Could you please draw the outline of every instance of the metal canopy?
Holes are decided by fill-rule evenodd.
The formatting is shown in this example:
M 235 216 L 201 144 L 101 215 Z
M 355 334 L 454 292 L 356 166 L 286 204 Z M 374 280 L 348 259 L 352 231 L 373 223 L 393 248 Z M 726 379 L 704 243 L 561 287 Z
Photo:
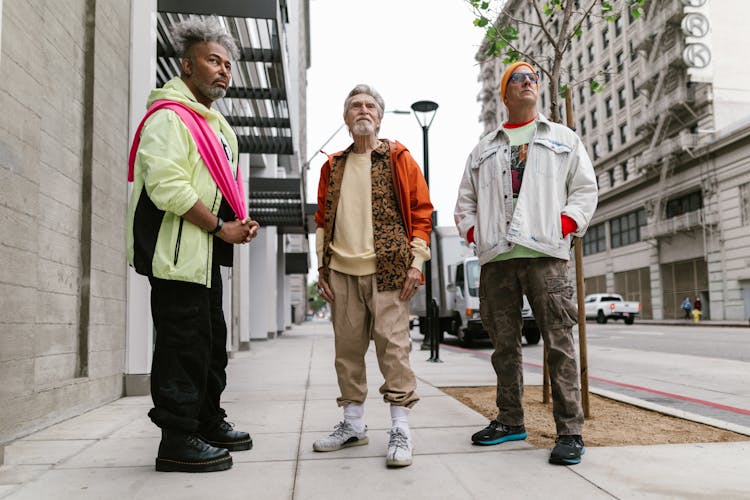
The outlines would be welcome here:
M 279 233 L 306 233 L 306 223 L 302 210 L 304 206 L 302 199 L 303 192 L 300 178 L 273 178 L 251 177 L 249 181 L 249 193 L 248 212 L 250 217 L 259 222 L 260 226 L 278 226 Z
M 216 15 L 237 43 L 241 53 L 240 59 L 233 64 L 231 85 L 225 98 L 216 102 L 215 106 L 229 121 L 238 137 L 240 153 L 292 155 L 294 150 L 286 89 L 286 78 L 281 46 L 278 13 L 280 8 L 283 15 L 286 10 L 283 0 L 257 0 L 240 2 L 235 0 L 158 0 L 157 45 L 157 86 L 163 86 L 169 79 L 180 74 L 180 63 L 176 57 L 170 31 L 174 24 L 195 15 L 200 17 Z
M 228 0 L 158 0 L 157 45 L 157 86 L 163 86 L 168 80 L 180 74 L 180 63 L 176 56 L 170 31 L 173 25 L 192 16 L 216 16 L 236 41 L 241 55 L 233 64 L 231 85 L 225 97 L 213 104 L 225 117 L 237 135 L 240 153 L 255 155 L 295 155 L 287 92 L 287 78 L 282 46 L 286 43 L 283 23 L 287 22 L 286 0 L 252 0 L 248 1 Z M 302 180 L 298 178 L 260 178 L 251 176 L 248 180 L 249 215 L 263 226 L 277 226 L 279 233 L 306 233 L 307 227 Z

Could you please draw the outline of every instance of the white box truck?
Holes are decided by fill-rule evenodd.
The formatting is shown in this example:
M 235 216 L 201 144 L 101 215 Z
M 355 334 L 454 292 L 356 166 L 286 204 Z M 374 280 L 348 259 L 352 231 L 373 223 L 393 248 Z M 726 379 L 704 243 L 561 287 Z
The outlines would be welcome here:
M 480 266 L 474 253 L 459 236 L 456 228 L 452 226 L 443 227 L 439 226 L 434 229 L 432 239 L 432 294 L 439 306 L 439 340 L 442 341 L 445 333 L 456 336 L 463 345 L 470 345 L 474 339 L 487 338 L 487 332 L 483 327 L 480 315 L 479 296 Z M 540 332 L 535 323 L 532 311 L 524 295 L 522 312 L 523 324 L 523 334 L 528 344 L 537 344 L 540 339 Z M 422 334 L 426 333 L 425 287 L 421 287 L 411 303 L 411 314 L 419 318 L 419 327 Z

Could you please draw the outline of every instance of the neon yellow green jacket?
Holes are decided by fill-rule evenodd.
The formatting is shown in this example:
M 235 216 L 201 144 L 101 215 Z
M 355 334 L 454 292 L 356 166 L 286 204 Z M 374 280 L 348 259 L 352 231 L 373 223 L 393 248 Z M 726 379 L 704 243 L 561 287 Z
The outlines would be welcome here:
M 164 109 L 155 112 L 146 122 L 143 128 L 135 162 L 133 188 L 129 205 L 126 237 L 128 262 L 140 274 L 165 279 L 197 283 L 210 287 L 214 236 L 180 217 L 200 199 L 214 214 L 218 214 L 222 196 L 208 169 L 204 163 L 188 130 L 175 112 Z M 203 116 L 214 131 L 223 133 L 232 151 L 231 168 L 236 176 L 238 149 L 237 139 L 231 127 L 220 113 L 197 102 L 189 89 L 179 77 L 175 77 L 162 88 L 153 90 L 148 98 L 148 107 L 156 100 L 167 99 L 185 104 Z

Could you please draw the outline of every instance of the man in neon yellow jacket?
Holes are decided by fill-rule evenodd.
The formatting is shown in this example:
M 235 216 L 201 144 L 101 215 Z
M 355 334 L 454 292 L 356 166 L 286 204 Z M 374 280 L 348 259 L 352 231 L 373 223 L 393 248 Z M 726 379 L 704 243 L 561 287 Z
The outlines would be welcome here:
M 151 286 L 151 309 L 156 332 L 150 391 L 155 407 L 148 413 L 153 422 L 163 430 L 155 470 L 201 472 L 229 469 L 232 464 L 231 451 L 250 449 L 253 443 L 248 433 L 234 430 L 220 404 L 220 396 L 226 384 L 226 342 L 227 330 L 222 308 L 222 291 L 219 265 L 232 266 L 232 244 L 248 243 L 257 235 L 258 223 L 248 218 L 237 221 L 204 161 L 188 128 L 177 113 L 169 109 L 160 109 L 147 118 L 143 126 L 135 159 L 132 194 L 128 213 L 127 240 L 128 261 L 138 273 L 148 276 Z M 170 80 L 163 88 L 152 91 L 148 104 L 158 100 L 168 100 L 183 104 L 203 117 L 223 145 L 233 176 L 237 175 L 238 146 L 236 136 L 222 115 L 211 108 L 212 102 L 224 96 L 231 77 L 231 58 L 236 58 L 238 52 L 234 42 L 217 21 L 190 19 L 173 27 L 174 42 L 181 61 L 181 75 Z

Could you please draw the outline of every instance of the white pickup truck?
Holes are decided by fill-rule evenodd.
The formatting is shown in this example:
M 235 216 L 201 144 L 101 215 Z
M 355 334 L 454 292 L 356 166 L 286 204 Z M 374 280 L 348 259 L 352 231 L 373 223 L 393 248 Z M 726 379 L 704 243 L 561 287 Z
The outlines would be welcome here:
M 623 319 L 626 324 L 633 324 L 635 318 L 640 312 L 640 302 L 636 301 L 625 301 L 621 295 L 612 293 L 608 294 L 598 293 L 587 295 L 584 300 L 585 308 L 585 314 L 587 319 L 596 319 L 597 322 L 602 324 L 606 323 L 608 319 Z

